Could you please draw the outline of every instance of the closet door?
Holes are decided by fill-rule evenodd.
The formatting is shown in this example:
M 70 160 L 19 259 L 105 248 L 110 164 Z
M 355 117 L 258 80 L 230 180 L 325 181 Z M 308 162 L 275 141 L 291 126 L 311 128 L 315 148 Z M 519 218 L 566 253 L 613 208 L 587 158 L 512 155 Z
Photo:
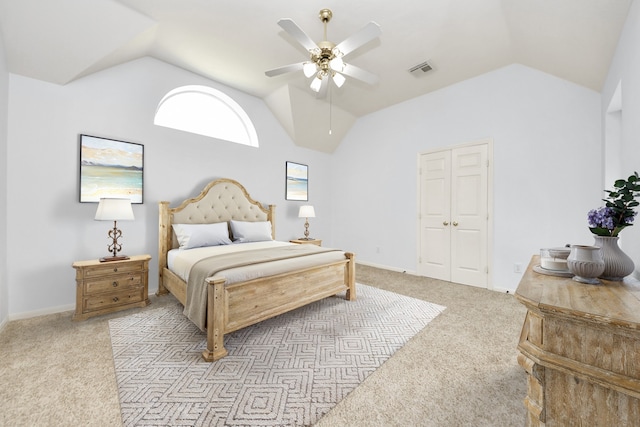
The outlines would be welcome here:
M 423 155 L 421 156 L 420 169 L 420 237 L 421 246 L 419 268 L 419 274 L 447 281 L 451 281 L 451 255 L 450 251 L 451 235 L 450 219 L 451 215 L 450 205 L 451 191 L 451 152 L 447 150 Z
M 487 288 L 488 216 L 488 180 L 487 145 L 477 145 L 452 150 L 451 221 L 451 282 Z
M 449 149 L 420 155 L 420 205 L 419 224 L 420 234 L 418 274 L 443 280 L 486 288 L 488 284 L 488 272 L 487 268 L 488 250 L 488 149 L 486 144 L 482 144 Z

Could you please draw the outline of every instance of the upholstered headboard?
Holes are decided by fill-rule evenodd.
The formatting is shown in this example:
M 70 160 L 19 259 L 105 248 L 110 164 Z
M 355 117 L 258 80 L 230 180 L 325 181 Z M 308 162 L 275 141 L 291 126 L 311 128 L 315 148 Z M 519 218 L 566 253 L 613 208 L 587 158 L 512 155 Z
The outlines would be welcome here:
M 271 221 L 272 238 L 275 238 L 275 205 L 269 205 L 269 209 L 265 209 L 260 203 L 252 199 L 244 187 L 235 180 L 222 178 L 209 183 L 197 197 L 185 200 L 177 208 L 169 208 L 169 202 L 163 201 L 159 202 L 159 267 L 161 271 L 166 265 L 166 258 L 168 250 L 178 247 L 178 243 L 172 228 L 172 224 L 203 224 L 223 222 L 232 220 L 243 221 Z

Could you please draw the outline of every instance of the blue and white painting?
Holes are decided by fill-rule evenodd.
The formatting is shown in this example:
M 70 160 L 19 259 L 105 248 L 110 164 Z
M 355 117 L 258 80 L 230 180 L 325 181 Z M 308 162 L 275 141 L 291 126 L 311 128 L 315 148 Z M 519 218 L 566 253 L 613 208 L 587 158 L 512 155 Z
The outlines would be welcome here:
M 308 201 L 308 166 L 306 165 L 286 161 L 286 200 Z
M 85 135 L 80 135 L 81 154 L 80 165 L 80 202 L 99 202 L 100 198 L 130 198 L 132 203 L 143 203 L 143 145 Z

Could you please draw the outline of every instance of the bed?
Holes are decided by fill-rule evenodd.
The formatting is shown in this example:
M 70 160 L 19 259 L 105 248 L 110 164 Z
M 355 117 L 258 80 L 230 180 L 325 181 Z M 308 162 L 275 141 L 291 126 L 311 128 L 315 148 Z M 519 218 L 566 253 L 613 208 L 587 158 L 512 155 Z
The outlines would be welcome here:
M 250 197 L 245 188 L 235 180 L 223 178 L 209 183 L 197 197 L 188 199 L 175 208 L 169 208 L 169 202 L 159 202 L 159 282 L 157 295 L 173 294 L 185 307 L 185 314 L 207 333 L 207 349 L 201 354 L 206 361 L 215 361 L 228 355 L 224 345 L 224 335 L 319 300 L 346 291 L 345 300 L 356 300 L 354 254 L 329 248 L 320 248 L 315 245 L 299 245 L 275 241 L 275 206 L 264 207 Z M 210 246 L 206 243 L 193 249 L 184 245 L 184 228 L 213 229 L 220 231 L 225 226 L 230 241 Z M 236 243 L 254 232 L 244 230 L 259 230 L 263 233 L 266 226 L 270 235 L 262 242 Z M 230 251 L 234 253 L 217 256 L 218 251 Z M 196 260 L 200 251 L 206 259 Z M 196 273 L 196 263 L 200 269 Z

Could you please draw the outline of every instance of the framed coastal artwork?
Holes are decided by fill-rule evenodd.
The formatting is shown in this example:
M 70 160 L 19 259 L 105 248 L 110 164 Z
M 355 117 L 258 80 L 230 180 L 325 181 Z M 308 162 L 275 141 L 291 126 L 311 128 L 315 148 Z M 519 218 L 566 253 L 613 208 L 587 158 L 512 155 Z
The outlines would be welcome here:
M 308 166 L 294 162 L 286 161 L 286 189 L 285 200 L 308 201 Z
M 130 198 L 133 204 L 143 204 L 144 145 L 82 134 L 80 134 L 80 172 L 79 199 L 81 203 L 90 202 L 99 202 L 100 198 Z

